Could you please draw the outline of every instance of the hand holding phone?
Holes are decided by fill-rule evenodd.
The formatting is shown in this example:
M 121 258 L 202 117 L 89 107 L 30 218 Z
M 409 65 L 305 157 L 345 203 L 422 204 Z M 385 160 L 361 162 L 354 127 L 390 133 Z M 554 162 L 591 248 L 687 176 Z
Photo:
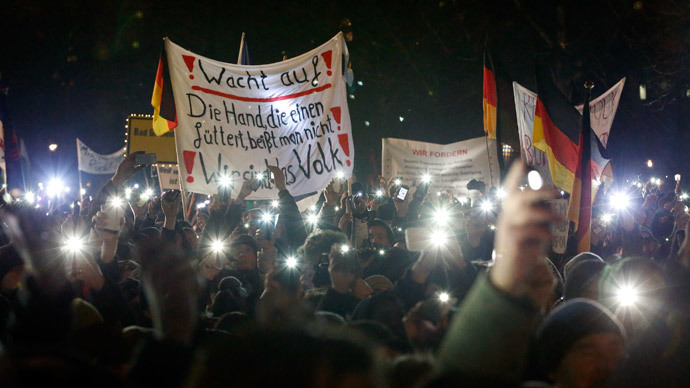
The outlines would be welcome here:
M 157 163 L 157 155 L 154 153 L 146 153 L 142 154 L 137 154 L 135 158 L 135 165 L 139 166 L 146 165 L 151 165 Z
M 409 191 L 409 186 L 405 185 L 401 185 L 396 195 L 396 199 L 401 201 L 405 201 L 407 197 L 407 195 Z

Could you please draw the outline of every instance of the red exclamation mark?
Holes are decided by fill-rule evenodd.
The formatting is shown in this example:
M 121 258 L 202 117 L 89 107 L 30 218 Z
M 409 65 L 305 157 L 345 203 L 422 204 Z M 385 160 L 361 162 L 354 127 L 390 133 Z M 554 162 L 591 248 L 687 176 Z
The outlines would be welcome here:
M 194 165 L 195 155 L 196 157 L 196 152 L 194 151 L 185 151 L 187 150 L 183 151 L 183 156 L 185 164 L 185 167 L 188 175 L 186 179 L 187 183 L 192 183 L 194 182 L 194 178 L 195 177 L 191 176 Z
M 329 51 L 322 53 L 321 54 L 326 64 L 326 65 L 329 70 L 327 71 L 327 75 L 330 76 L 332 75 L 331 68 L 332 54 L 332 50 L 329 50 Z
M 339 132 L 341 129 L 340 125 L 341 119 L 341 108 L 339 107 L 334 107 L 330 109 L 333 115 L 335 120 L 338 125 L 337 129 L 338 129 Z
M 350 155 L 349 145 L 348 134 L 339 134 L 338 137 L 339 143 L 345 154 L 345 155 L 349 157 Z M 349 158 L 346 162 L 347 166 L 351 165 Z
M 190 73 L 194 72 L 193 71 L 195 59 L 195 57 L 186 55 L 182 55 L 184 61 Z M 189 77 L 192 81 L 194 79 L 194 75 L 192 74 L 190 74 Z

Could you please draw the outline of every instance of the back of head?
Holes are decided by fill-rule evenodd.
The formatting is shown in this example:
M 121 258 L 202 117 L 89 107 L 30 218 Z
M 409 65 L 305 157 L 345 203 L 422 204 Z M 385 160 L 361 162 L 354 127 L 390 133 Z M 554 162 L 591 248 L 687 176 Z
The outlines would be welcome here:
M 558 306 L 547 315 L 539 327 L 537 334 L 537 349 L 539 361 L 543 372 L 547 375 L 555 371 L 568 352 L 577 341 L 589 335 L 606 333 L 618 335 L 624 342 L 627 337 L 621 323 L 605 307 L 594 301 L 581 298 L 574 298 Z
M 567 300 L 582 297 L 594 300 L 598 300 L 598 285 L 600 276 L 606 265 L 603 261 L 589 259 L 579 262 L 570 269 L 566 278 L 564 290 L 564 299 Z

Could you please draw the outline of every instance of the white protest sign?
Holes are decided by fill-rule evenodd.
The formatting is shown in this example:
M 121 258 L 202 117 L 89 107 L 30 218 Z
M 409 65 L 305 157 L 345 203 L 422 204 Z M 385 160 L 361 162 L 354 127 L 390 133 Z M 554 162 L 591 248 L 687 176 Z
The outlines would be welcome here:
M 545 186 L 549 187 L 553 187 L 553 183 L 549 169 L 547 156 L 544 152 L 534 147 L 532 139 L 537 94 L 525 88 L 516 82 L 513 82 L 513 87 L 518 128 L 520 139 L 521 153 L 523 161 L 529 166 L 537 170 L 542 177 Z
M 217 181 L 219 174 L 233 177 L 235 191 L 239 190 L 242 182 L 260 174 L 268 175 L 267 165 L 277 165 L 285 174 L 287 187 L 294 197 L 323 189 L 339 171 L 351 177 L 354 160 L 354 149 L 348 108 L 343 66 L 347 64 L 347 48 L 341 32 L 326 43 L 307 53 L 285 61 L 266 65 L 244 66 L 212 60 L 186 50 L 166 39 L 165 43 L 179 126 L 174 131 L 182 186 L 185 191 L 207 194 L 217 193 Z M 274 199 L 277 193 L 268 180 L 263 180 L 258 191 L 252 194 L 249 199 Z
M 475 179 L 483 181 L 487 188 L 499 185 L 500 175 L 495 140 L 488 140 L 488 145 L 486 136 L 445 145 L 409 140 L 390 138 L 382 138 L 382 151 L 383 175 L 387 177 L 402 177 L 404 183 L 420 182 L 423 175 L 428 173 L 431 177 L 430 192 L 446 189 L 450 189 L 456 197 L 468 196 L 466 185 L 470 180 Z
M 604 147 L 607 147 L 610 130 L 617 110 L 626 78 L 623 78 L 605 93 L 594 100 L 590 101 L 590 119 L 592 129 L 599 139 Z M 575 107 L 582 115 L 583 109 L 583 105 L 579 105 Z
M 122 161 L 126 150 L 125 147 L 117 152 L 107 155 L 98 154 L 85 145 L 81 140 L 77 138 L 78 165 L 78 169 L 86 173 L 95 174 L 114 174 Z
M 156 168 L 160 186 L 161 190 L 170 190 L 174 189 L 179 190 L 180 188 L 179 175 L 178 165 L 171 165 L 167 166 L 161 165 L 157 165 Z

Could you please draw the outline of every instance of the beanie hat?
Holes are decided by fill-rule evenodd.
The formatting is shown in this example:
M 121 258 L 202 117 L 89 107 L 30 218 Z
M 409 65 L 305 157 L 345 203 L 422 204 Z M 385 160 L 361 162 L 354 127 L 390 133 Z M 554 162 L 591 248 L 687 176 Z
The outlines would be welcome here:
M 598 277 L 607 265 L 604 262 L 596 260 L 585 260 L 579 262 L 570 269 L 566 278 L 564 292 L 564 298 L 567 300 L 583 296 L 582 293 L 591 282 L 599 279 Z
M 242 285 L 241 281 L 235 277 L 231 276 L 228 276 L 221 279 L 218 285 L 218 291 L 228 291 L 234 295 L 242 298 L 246 298 L 248 294 L 246 290 Z
M 587 260 L 594 260 L 601 261 L 603 264 L 604 260 L 600 256 L 591 252 L 582 252 L 569 260 L 565 265 L 563 269 L 563 273 L 566 280 L 570 271 L 574 266 L 580 262 Z
M 261 249 L 256 239 L 251 236 L 247 234 L 237 235 L 231 242 L 231 247 L 237 247 L 240 245 L 246 245 L 253 249 L 256 253 Z
M 599 303 L 588 299 L 580 298 L 575 298 L 564 303 L 556 308 L 545 317 L 537 332 L 537 349 L 540 363 L 545 373 L 550 373 L 556 369 L 571 347 L 579 340 L 589 335 L 605 333 L 610 333 L 618 335 L 626 342 L 626 332 L 615 316 Z

